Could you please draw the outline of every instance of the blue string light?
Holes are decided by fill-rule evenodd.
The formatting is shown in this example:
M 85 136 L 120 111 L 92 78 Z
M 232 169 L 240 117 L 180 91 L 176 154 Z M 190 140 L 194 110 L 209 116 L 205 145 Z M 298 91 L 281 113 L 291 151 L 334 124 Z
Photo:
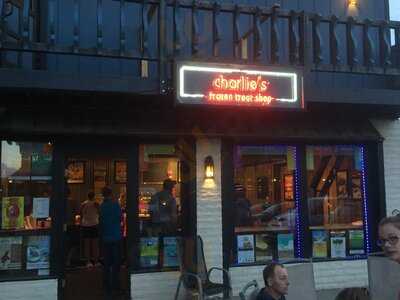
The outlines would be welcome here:
M 367 205 L 368 201 L 366 189 L 366 179 L 365 181 L 366 175 L 366 167 L 364 153 L 364 147 L 362 146 L 360 147 L 361 151 L 361 162 L 362 182 L 362 188 L 364 212 L 364 229 L 366 237 L 366 246 L 367 254 L 370 253 L 370 244 L 369 235 L 368 216 L 368 212 Z
M 297 257 L 302 257 L 301 254 L 301 247 L 300 226 L 300 200 L 299 179 L 299 165 L 300 163 L 297 158 L 297 148 L 293 147 L 294 149 L 293 154 L 294 152 L 295 170 L 295 190 L 296 206 L 295 210 L 296 214 L 295 220 L 296 228 L 296 233 L 297 237 L 296 248 Z

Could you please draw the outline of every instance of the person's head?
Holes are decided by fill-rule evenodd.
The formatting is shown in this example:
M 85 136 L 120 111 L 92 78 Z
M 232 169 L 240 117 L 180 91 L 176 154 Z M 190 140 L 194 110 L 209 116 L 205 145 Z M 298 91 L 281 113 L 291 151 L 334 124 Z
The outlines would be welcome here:
M 370 298 L 369 293 L 367 288 L 357 287 L 353 287 L 355 288 L 346 288 L 340 291 L 338 295 L 335 298 L 335 300 L 369 300 Z
M 176 183 L 177 182 L 171 179 L 168 178 L 163 181 L 163 189 L 168 191 L 172 194 L 173 191 L 175 187 Z
M 238 183 L 237 183 L 235 184 L 234 185 L 234 192 L 236 197 L 245 197 L 246 192 L 245 188 L 242 184 Z
M 381 220 L 379 224 L 379 233 L 378 244 L 383 250 L 386 256 L 392 260 L 397 261 L 395 262 L 400 263 L 400 215 L 395 216 L 386 217 Z
M 263 271 L 263 277 L 266 287 L 270 293 L 275 295 L 280 296 L 287 294 L 288 290 L 289 283 L 287 270 L 283 265 L 278 263 L 272 262 L 265 267 Z
M 112 194 L 112 189 L 108 186 L 104 186 L 106 187 L 103 187 L 102 191 L 102 195 L 104 198 L 105 199 L 111 198 Z
M 87 196 L 90 201 L 93 201 L 95 197 L 95 193 L 93 191 L 89 191 L 91 192 L 88 192 Z

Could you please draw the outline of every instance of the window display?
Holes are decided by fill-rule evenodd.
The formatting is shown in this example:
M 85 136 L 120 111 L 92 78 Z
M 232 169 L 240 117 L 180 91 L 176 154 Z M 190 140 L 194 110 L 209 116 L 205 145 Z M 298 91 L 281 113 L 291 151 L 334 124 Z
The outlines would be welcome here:
M 295 205 L 295 172 L 296 168 L 295 159 L 295 148 L 290 146 L 272 145 L 265 146 L 236 146 L 234 152 L 234 198 L 232 202 L 234 214 L 236 245 L 234 252 L 234 264 L 260 262 L 275 259 L 285 259 L 294 257 Z M 243 247 L 242 243 L 244 238 L 251 241 L 251 250 Z
M 363 164 L 362 149 L 358 146 L 341 146 L 307 146 L 307 190 L 310 231 L 313 243 L 313 257 L 318 258 L 342 258 L 354 255 L 364 254 L 363 207 Z M 322 236 L 330 240 L 325 256 L 325 249 L 322 245 Z M 326 236 L 322 235 L 321 232 L 326 232 Z
M 167 267 L 178 267 L 176 252 L 177 253 L 176 237 L 180 235 L 181 229 L 181 204 L 179 174 L 179 160 L 177 152 L 174 145 L 162 144 L 149 145 L 140 145 L 139 152 L 139 178 L 140 182 L 139 187 L 139 204 L 140 242 L 140 268 L 152 268 L 161 269 Z
M 41 143 L 1 141 L 1 191 L 0 206 L 1 210 L 0 219 L 0 278 L 5 278 L 11 276 L 33 276 L 50 274 L 50 229 L 52 221 L 51 200 L 51 188 L 52 145 L 48 143 Z

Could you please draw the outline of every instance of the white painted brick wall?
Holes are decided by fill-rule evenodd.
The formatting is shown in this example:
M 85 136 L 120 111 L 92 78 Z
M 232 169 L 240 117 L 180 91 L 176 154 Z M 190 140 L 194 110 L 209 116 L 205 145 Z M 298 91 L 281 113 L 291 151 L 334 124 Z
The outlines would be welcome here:
M 221 143 L 219 139 L 211 139 L 203 138 L 197 140 L 196 147 L 197 175 L 197 233 L 203 238 L 205 257 L 208 268 L 213 266 L 218 267 L 222 267 L 223 263 L 222 253 L 222 227 L 221 172 Z M 210 155 L 212 156 L 214 164 L 214 180 L 204 180 L 204 159 Z M 221 280 L 221 273 L 213 272 L 212 280 L 218 281 Z
M 394 209 L 400 209 L 400 169 L 400 120 L 394 119 L 374 119 L 372 122 L 376 128 L 385 139 L 383 143 L 385 178 L 386 204 L 386 209 L 387 215 L 390 215 Z
M 353 261 L 337 261 L 325 262 L 313 263 L 315 285 L 317 290 L 343 288 L 347 287 L 368 286 L 368 277 L 367 260 L 355 260 Z
M 57 300 L 57 290 L 58 284 L 56 279 L 51 279 L 47 280 L 24 281 L 8 282 L 0 282 L 0 300 L 27 300 L 25 299 L 34 300 Z
M 133 300 L 170 300 L 174 299 L 175 292 L 177 287 L 178 279 L 179 281 L 180 272 L 153 272 L 155 273 L 133 274 L 131 276 L 131 295 Z

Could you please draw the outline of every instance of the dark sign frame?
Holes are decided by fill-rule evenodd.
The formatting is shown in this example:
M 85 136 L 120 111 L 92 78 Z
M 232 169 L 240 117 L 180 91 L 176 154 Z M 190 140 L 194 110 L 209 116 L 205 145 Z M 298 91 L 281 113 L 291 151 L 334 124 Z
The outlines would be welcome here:
M 304 109 L 303 84 L 303 75 L 301 70 L 293 68 L 292 69 L 269 66 L 254 66 L 230 64 L 211 63 L 190 61 L 191 62 L 181 61 L 176 63 L 175 68 L 175 94 L 177 103 L 181 105 L 233 106 L 258 107 L 263 107 L 267 109 L 281 109 L 300 110 Z

